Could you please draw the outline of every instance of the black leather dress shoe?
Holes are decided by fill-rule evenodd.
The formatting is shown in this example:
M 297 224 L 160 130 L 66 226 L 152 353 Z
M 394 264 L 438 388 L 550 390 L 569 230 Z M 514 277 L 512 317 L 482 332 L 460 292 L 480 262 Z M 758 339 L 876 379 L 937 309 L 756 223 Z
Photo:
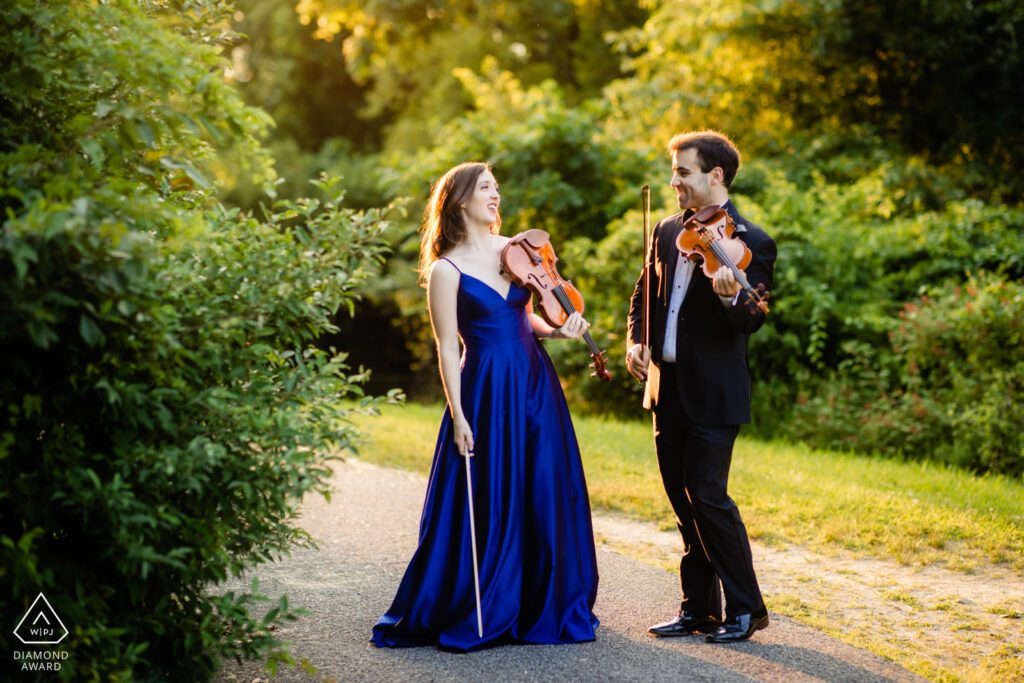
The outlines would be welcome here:
M 656 636 L 669 637 L 691 635 L 698 632 L 707 634 L 713 632 L 722 624 L 721 620 L 711 616 L 699 616 L 683 611 L 673 620 L 651 626 L 648 631 Z
M 763 609 L 760 613 L 744 614 L 728 619 L 714 632 L 706 636 L 706 641 L 712 643 L 724 643 L 735 642 L 749 639 L 755 631 L 766 628 L 769 623 L 768 611 Z

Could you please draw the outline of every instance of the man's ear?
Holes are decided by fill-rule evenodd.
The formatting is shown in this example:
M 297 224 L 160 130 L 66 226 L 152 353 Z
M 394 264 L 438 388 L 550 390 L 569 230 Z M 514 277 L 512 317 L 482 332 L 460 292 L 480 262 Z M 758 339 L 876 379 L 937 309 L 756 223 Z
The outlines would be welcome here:
M 718 184 L 724 184 L 724 172 L 722 168 L 716 165 L 710 172 L 712 176 L 716 180 Z

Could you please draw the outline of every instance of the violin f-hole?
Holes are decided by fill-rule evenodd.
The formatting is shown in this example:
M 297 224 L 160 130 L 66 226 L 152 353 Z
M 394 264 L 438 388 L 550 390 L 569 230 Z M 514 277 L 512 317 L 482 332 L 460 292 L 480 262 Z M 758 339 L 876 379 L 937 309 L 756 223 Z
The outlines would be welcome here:
M 534 282 L 536 287 L 546 290 L 549 287 L 541 281 L 536 275 L 536 274 L 531 272 L 527 276 L 526 280 Z

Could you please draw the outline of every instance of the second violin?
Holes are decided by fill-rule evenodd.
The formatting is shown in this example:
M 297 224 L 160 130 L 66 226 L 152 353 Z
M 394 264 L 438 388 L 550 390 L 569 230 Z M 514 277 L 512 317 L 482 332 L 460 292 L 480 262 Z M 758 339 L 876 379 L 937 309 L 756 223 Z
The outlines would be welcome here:
M 503 250 L 501 256 L 502 268 L 514 282 L 531 290 L 536 297 L 538 314 L 552 327 L 561 327 L 572 313 L 584 311 L 584 302 L 582 296 L 569 280 L 562 279 L 555 266 L 557 259 L 550 241 L 550 235 L 544 230 L 530 229 L 513 237 Z M 593 375 L 609 382 L 612 376 L 606 368 L 604 354 L 587 331 L 583 337 L 591 352 Z

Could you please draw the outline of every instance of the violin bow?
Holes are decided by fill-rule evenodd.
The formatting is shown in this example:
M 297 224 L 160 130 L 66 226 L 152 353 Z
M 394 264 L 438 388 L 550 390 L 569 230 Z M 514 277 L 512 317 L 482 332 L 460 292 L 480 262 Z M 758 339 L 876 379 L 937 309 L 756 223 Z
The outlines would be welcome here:
M 480 589 L 478 557 L 476 539 L 471 472 L 470 458 L 474 456 L 472 451 L 468 451 L 465 456 L 467 488 L 468 508 L 470 527 L 471 545 L 473 565 L 477 623 L 478 629 L 478 637 L 483 638 L 482 610 Z
M 649 253 L 650 245 L 649 232 L 650 197 L 650 186 L 646 184 L 641 187 L 642 200 L 643 252 L 642 287 L 643 294 L 642 326 L 642 348 L 648 347 L 649 342 Z

